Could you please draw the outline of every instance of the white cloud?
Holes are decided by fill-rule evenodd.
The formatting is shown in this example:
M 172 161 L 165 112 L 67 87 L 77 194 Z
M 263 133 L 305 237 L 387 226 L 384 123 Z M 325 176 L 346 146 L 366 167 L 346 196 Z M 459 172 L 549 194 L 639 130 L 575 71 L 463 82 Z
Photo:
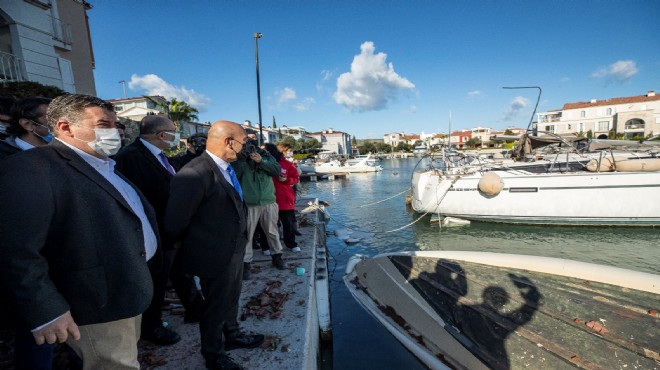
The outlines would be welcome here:
M 417 109 L 418 109 L 416 105 L 411 105 L 409 109 L 410 113 L 414 113 L 413 114 L 417 113 Z
M 322 70 L 321 72 L 322 80 L 325 81 L 329 80 L 333 75 L 331 71 L 327 70 Z
M 140 76 L 133 74 L 128 85 L 131 90 L 139 90 L 146 91 L 146 95 L 159 95 L 169 99 L 175 98 L 178 100 L 186 102 L 191 106 L 199 109 L 202 108 L 210 103 L 210 99 L 205 96 L 183 86 L 179 87 L 171 84 L 154 74 L 147 74 L 143 76 Z
M 604 78 L 610 81 L 621 82 L 625 81 L 629 79 L 638 73 L 638 69 L 635 62 L 631 60 L 621 60 L 612 64 L 607 67 L 602 68 L 594 72 L 591 76 L 597 78 Z
M 314 98 L 309 97 L 304 99 L 300 102 L 294 105 L 294 108 L 299 112 L 304 112 L 309 110 L 316 102 Z
M 478 90 L 474 90 L 467 93 L 468 97 L 468 99 L 473 100 L 482 95 L 482 91 Z
M 364 112 L 385 109 L 389 102 L 395 99 L 397 93 L 401 90 L 412 90 L 416 86 L 405 78 L 398 75 L 394 70 L 392 63 L 386 63 L 387 54 L 383 53 L 374 54 L 375 48 L 373 42 L 367 41 L 360 46 L 362 52 L 355 56 L 352 63 L 350 72 L 342 73 L 337 80 L 337 90 L 334 94 L 335 102 L 353 111 Z
M 288 102 L 296 99 L 296 93 L 294 89 L 287 87 L 283 89 L 275 92 L 275 94 L 277 97 L 278 104 L 284 104 Z
M 506 121 L 511 120 L 518 116 L 518 115 L 522 109 L 527 107 L 531 104 L 529 100 L 521 96 L 517 96 L 511 102 L 507 111 L 504 115 L 502 119 Z

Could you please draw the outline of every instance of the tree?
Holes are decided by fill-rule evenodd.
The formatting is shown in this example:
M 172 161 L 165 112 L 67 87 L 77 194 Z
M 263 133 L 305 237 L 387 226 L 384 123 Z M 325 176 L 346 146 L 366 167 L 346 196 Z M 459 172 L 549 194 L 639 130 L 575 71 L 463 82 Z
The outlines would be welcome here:
M 67 94 L 67 92 L 57 87 L 44 85 L 37 82 L 29 81 L 22 81 L 20 82 L 12 81 L 10 82 L 2 82 L 0 85 L 0 96 L 11 97 L 15 99 L 20 99 L 28 97 L 39 96 L 49 98 L 53 98 Z
M 504 135 L 514 135 L 514 134 L 511 130 L 507 128 L 504 132 Z
M 352 145 L 357 145 L 357 140 L 355 136 L 353 136 L 351 141 Z
M 588 137 L 586 138 L 592 139 L 593 137 L 593 132 L 592 130 L 588 130 L 586 136 Z
M 177 100 L 176 98 L 172 98 L 172 100 L 164 103 L 160 101 L 157 101 L 148 96 L 142 96 L 164 110 L 168 117 L 170 119 L 175 122 L 186 122 L 198 120 L 198 110 L 185 102 Z
M 277 127 L 276 121 L 274 115 L 273 116 L 273 121 L 272 128 L 274 129 L 278 128 Z
M 383 142 L 376 142 L 375 144 L 377 153 L 388 153 L 392 152 L 392 146 Z
M 471 138 L 466 142 L 466 146 L 471 148 L 475 148 L 477 146 L 481 144 L 481 142 L 480 138 Z
M 296 150 L 299 145 L 295 138 L 294 138 L 291 136 L 284 136 L 276 143 L 279 144 L 287 144 L 289 145 L 294 149 L 292 150 Z

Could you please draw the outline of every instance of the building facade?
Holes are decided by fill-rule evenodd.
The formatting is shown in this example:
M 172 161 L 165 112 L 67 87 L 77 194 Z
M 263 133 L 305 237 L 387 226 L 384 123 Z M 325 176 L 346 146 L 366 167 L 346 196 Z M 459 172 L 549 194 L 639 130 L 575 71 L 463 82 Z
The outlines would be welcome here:
M 608 139 L 615 139 L 612 134 L 629 139 L 646 137 L 660 134 L 660 97 L 652 90 L 643 95 L 637 96 L 613 98 L 601 100 L 594 99 L 588 102 L 566 103 L 561 110 L 555 110 L 539 113 L 536 128 L 538 135 L 554 134 L 558 135 L 581 134 L 586 135 L 590 130 L 593 138 Z
M 60 88 L 67 92 L 92 95 L 96 95 L 96 90 L 93 70 L 95 66 L 87 13 L 92 7 L 86 0 L 0 0 L 0 81 L 31 81 Z
M 348 134 L 340 131 L 336 131 L 332 129 L 328 129 L 321 132 L 307 133 L 307 136 L 318 140 L 322 145 L 322 150 L 333 152 L 339 155 L 347 155 L 349 156 L 353 154 L 351 143 L 351 136 Z

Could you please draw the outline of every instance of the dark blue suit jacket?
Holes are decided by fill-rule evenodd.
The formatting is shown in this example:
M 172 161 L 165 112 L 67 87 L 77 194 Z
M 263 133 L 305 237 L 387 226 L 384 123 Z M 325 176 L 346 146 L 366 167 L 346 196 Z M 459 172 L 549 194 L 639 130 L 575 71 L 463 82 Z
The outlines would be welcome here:
M 100 174 L 71 149 L 56 139 L 49 145 L 21 152 L 4 159 L 0 169 L 0 284 L 26 327 L 35 328 L 52 320 L 69 310 L 77 324 L 84 325 L 119 320 L 141 314 L 151 302 L 152 284 L 146 260 L 141 222 L 118 191 Z M 158 230 L 153 209 L 137 189 L 146 213 L 156 234 Z
M 235 253 L 244 253 L 247 242 L 247 209 L 232 185 L 228 183 L 211 157 L 205 152 L 182 168 L 174 177 L 171 182 L 170 198 L 165 217 L 165 228 L 170 237 L 182 243 L 177 255 L 181 260 L 181 265 L 184 272 L 203 277 L 217 277 L 229 268 L 239 269 L 243 267 L 230 265 Z

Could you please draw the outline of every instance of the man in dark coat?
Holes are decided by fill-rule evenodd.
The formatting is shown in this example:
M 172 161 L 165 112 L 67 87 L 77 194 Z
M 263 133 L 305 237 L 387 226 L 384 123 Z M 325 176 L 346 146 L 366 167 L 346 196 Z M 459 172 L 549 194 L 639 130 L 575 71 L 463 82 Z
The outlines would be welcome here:
M 178 253 L 183 271 L 199 277 L 205 303 L 200 322 L 201 352 L 209 369 L 232 370 L 243 369 L 224 352 L 236 348 L 252 348 L 260 345 L 264 339 L 264 335 L 248 335 L 240 331 L 237 321 L 242 280 L 243 257 L 247 240 L 247 213 L 240 186 L 230 163 L 235 161 L 245 142 L 246 134 L 241 125 L 226 121 L 218 121 L 211 128 L 208 134 L 206 150 L 201 156 L 194 159 L 179 171 L 171 183 L 170 197 L 165 218 L 165 230 L 174 240 L 182 242 Z
M 162 150 L 178 145 L 178 133 L 175 124 L 167 117 L 163 115 L 148 115 L 141 120 L 139 128 L 140 136 L 131 144 L 120 151 L 115 157 L 116 169 L 130 180 L 145 196 L 155 211 L 158 224 L 161 231 L 160 239 L 163 247 L 157 251 L 162 260 L 163 264 L 151 263 L 149 265 L 154 285 L 154 294 L 152 302 L 148 309 L 142 314 L 141 338 L 159 345 L 170 345 L 178 342 L 181 338 L 176 332 L 169 328 L 163 326 L 162 315 L 162 307 L 171 264 L 176 252 L 167 238 L 162 234 L 163 228 L 163 219 L 169 195 L 170 181 L 174 174 L 174 170 Z
M 83 95 L 64 95 L 53 100 L 47 110 L 48 123 L 56 138 L 51 144 L 18 153 L 5 159 L 0 167 L 0 203 L 5 211 L 0 212 L 0 281 L 6 299 L 14 305 L 21 325 L 31 330 L 37 343 L 66 342 L 82 358 L 84 369 L 138 369 L 137 344 L 140 316 L 151 302 L 152 286 L 147 263 L 158 247 L 157 228 L 153 209 L 139 191 L 114 170 L 114 162 L 108 158 L 120 148 L 119 136 L 114 125 L 116 116 L 112 105 L 95 97 Z

